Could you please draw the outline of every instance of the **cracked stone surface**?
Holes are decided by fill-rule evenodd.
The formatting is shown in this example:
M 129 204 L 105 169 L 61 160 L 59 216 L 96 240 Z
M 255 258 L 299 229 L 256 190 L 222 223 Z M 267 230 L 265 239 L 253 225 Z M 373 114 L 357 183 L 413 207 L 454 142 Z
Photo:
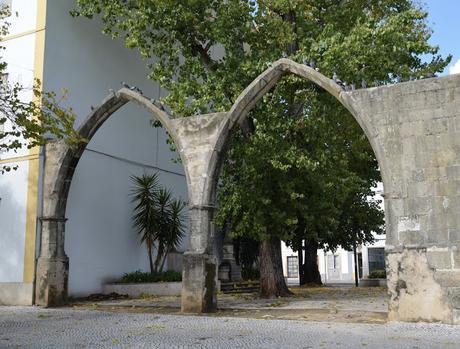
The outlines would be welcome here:
M 391 323 L 378 325 L 296 321 L 282 320 L 194 316 L 102 312 L 93 310 L 75 310 L 70 308 L 50 309 L 27 307 L 0 307 L 0 348 L 182 348 L 311 348 L 457 348 L 460 341 L 460 327 L 440 324 L 429 324 Z

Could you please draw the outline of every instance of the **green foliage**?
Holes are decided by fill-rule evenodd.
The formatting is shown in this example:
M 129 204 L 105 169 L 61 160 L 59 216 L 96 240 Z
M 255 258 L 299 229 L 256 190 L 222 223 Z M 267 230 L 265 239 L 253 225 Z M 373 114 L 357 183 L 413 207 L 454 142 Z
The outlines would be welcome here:
M 150 273 L 151 272 L 142 272 L 141 270 L 137 270 L 137 271 L 129 273 L 124 274 L 121 280 L 122 283 L 142 283 L 165 282 L 178 282 L 182 281 L 182 275 L 180 272 L 170 271 Z
M 243 280 L 259 280 L 260 278 L 260 272 L 258 269 L 248 268 L 242 268 L 241 273 Z
M 32 91 L 34 100 L 30 102 L 24 102 L 23 95 L 29 91 L 20 84 L 10 84 L 7 80 L 7 65 L 0 56 L 0 74 L 2 78 L 0 84 L 0 131 L 0 152 L 16 152 L 21 149 L 34 147 L 45 144 L 50 137 L 66 140 L 72 147 L 85 140 L 80 137 L 73 127 L 76 117 L 71 108 L 66 108 L 61 104 L 66 98 L 68 91 L 64 89 L 59 97 L 55 92 L 42 92 L 40 81 L 36 80 Z M 6 19 L 10 14 L 8 8 L 2 7 L 0 11 L 0 36 L 6 36 L 9 31 L 9 25 Z M 0 174 L 14 170 L 18 166 L 0 165 Z M 1 51 L 6 47 L 0 46 Z
M 382 269 L 379 269 L 371 271 L 368 277 L 370 279 L 376 279 L 380 278 L 385 279 L 386 277 L 386 270 Z
M 185 233 L 184 229 L 185 227 L 183 213 L 186 204 L 178 199 L 173 199 L 171 192 L 167 189 L 160 186 L 157 173 L 152 174 L 145 174 L 141 176 L 132 176 L 133 187 L 131 192 L 132 200 L 135 204 L 132 219 L 136 231 L 141 237 L 141 243 L 145 243 L 148 251 L 151 273 L 161 271 L 164 265 L 167 254 L 178 247 Z M 153 259 L 153 250 L 156 245 L 157 251 L 157 255 L 154 264 Z

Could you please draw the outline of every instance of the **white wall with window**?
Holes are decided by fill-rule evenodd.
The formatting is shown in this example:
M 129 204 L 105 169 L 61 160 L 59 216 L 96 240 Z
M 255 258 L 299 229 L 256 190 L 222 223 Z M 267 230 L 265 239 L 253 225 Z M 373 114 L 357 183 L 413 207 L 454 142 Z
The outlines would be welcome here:
M 324 284 L 355 283 L 355 268 L 354 255 L 353 251 L 347 251 L 340 248 L 335 251 L 325 251 L 320 248 L 317 252 L 317 256 L 319 271 L 321 275 L 321 279 Z M 384 253 L 385 240 L 384 236 L 376 236 L 374 244 L 370 245 L 365 245 L 357 247 L 358 271 L 359 279 L 368 278 L 371 272 L 377 270 L 385 270 L 385 251 Z M 282 252 L 284 276 L 289 285 L 299 285 L 299 276 L 298 253 L 294 251 L 284 243 L 282 241 Z

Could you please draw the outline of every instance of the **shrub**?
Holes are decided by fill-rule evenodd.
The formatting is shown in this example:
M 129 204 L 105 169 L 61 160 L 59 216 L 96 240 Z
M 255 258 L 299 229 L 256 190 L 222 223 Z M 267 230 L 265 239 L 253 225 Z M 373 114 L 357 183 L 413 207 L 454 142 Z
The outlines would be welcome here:
M 260 278 L 260 272 L 258 269 L 248 268 L 243 268 L 241 272 L 241 273 L 243 280 L 259 280 Z
M 124 274 L 121 280 L 122 283 L 142 283 L 165 282 L 178 282 L 182 281 L 182 275 L 180 272 L 170 271 L 161 272 L 153 273 L 145 272 L 138 270 L 133 272 Z
M 373 270 L 369 275 L 369 279 L 376 279 L 380 278 L 385 279 L 386 277 L 386 270 L 382 269 L 375 269 L 377 270 Z

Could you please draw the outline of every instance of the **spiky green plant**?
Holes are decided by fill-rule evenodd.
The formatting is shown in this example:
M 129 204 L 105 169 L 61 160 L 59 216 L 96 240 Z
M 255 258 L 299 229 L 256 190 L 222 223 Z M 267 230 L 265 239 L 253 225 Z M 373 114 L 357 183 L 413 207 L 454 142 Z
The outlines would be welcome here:
M 181 199 L 174 199 L 170 190 L 163 187 L 159 184 L 157 172 L 154 174 L 145 174 L 141 176 L 132 176 L 133 188 L 131 192 L 132 200 L 135 204 L 133 215 L 133 225 L 137 232 L 141 237 L 141 243 L 145 243 L 148 251 L 150 270 L 152 274 L 162 270 L 168 253 L 177 248 L 185 234 L 183 211 L 186 205 Z M 153 252 L 156 244 L 157 250 L 157 254 L 154 263 L 153 258 Z

